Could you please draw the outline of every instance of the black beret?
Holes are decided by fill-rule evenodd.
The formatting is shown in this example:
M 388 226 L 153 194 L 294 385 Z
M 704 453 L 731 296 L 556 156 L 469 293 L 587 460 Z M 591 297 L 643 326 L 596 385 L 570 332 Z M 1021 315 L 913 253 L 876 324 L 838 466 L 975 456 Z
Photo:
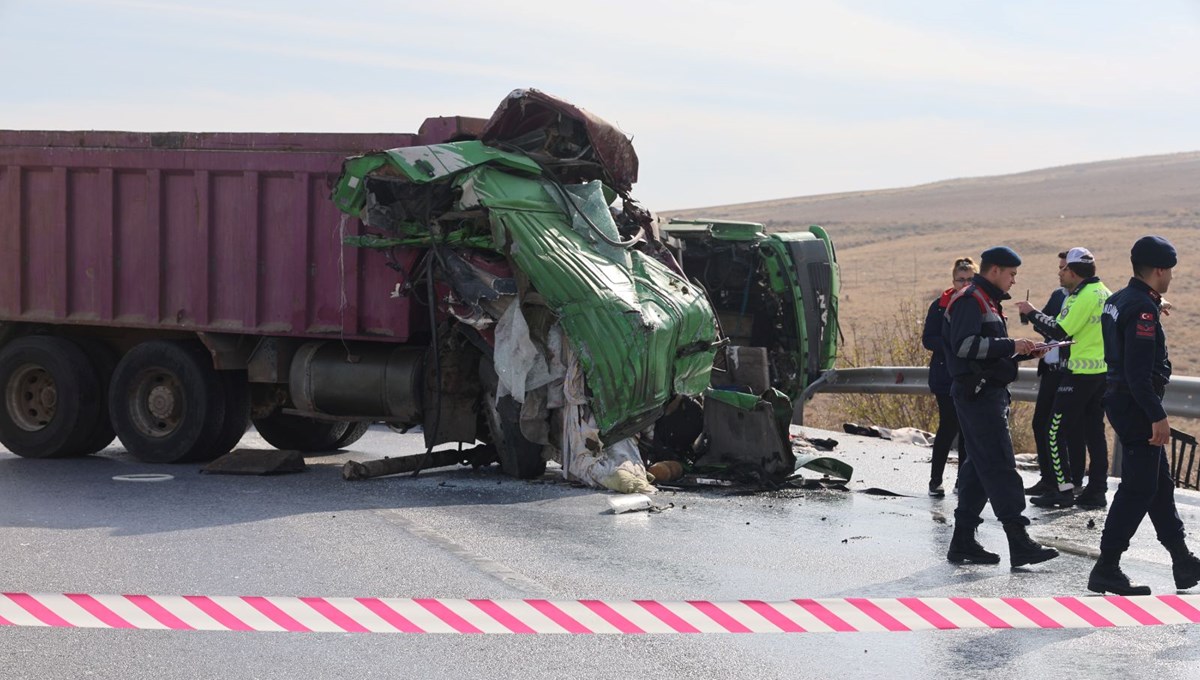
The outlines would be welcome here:
M 1135 264 L 1159 268 L 1173 268 L 1177 263 L 1177 252 L 1173 245 L 1164 238 L 1157 236 L 1144 236 L 1135 242 L 1130 253 L 1131 261 Z
M 1014 250 L 1006 246 L 996 246 L 983 251 L 981 255 L 981 265 L 995 265 L 1003 267 L 1019 267 L 1022 263 L 1021 259 Z

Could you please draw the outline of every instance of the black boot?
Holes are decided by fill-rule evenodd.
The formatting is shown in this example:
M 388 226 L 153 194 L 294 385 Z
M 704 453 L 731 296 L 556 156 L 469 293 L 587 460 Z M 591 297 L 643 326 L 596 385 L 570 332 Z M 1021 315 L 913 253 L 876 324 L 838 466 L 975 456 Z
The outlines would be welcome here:
M 1010 553 L 1010 562 L 1012 567 L 1017 567 L 1044 562 L 1059 556 L 1058 550 L 1043 546 L 1034 541 L 1028 536 L 1025 525 L 1016 523 L 1006 523 L 1004 529 L 1008 538 Z
M 1172 557 L 1172 569 L 1175 583 L 1177 590 L 1187 590 L 1200 583 L 1200 559 L 1187 548 L 1185 543 L 1182 539 L 1176 542 L 1165 544 Z
M 1110 553 L 1102 552 L 1100 557 L 1094 566 L 1090 573 L 1087 586 L 1090 591 L 1098 593 L 1111 593 L 1124 596 L 1143 595 L 1151 595 L 1151 590 L 1149 586 L 1131 583 L 1130 579 L 1121 569 L 1119 563 L 1120 553 Z
M 978 543 L 975 537 L 975 526 L 969 526 L 963 523 L 959 523 L 954 526 L 954 531 L 947 555 L 948 561 L 955 564 L 969 563 L 978 564 L 999 564 L 1000 556 L 985 549 Z
M 1080 507 L 1093 509 L 1098 508 L 1103 508 L 1107 506 L 1106 489 L 1101 486 L 1089 484 L 1080 495 L 1075 498 L 1075 504 Z
M 1067 508 L 1072 507 L 1075 503 L 1075 497 L 1071 490 L 1061 491 L 1056 488 L 1038 496 L 1031 497 L 1029 502 L 1036 506 L 1044 508 L 1051 508 L 1056 507 Z
M 1057 490 L 1057 484 L 1051 480 L 1043 478 L 1041 479 L 1033 485 L 1024 489 L 1024 495 L 1037 496 Z

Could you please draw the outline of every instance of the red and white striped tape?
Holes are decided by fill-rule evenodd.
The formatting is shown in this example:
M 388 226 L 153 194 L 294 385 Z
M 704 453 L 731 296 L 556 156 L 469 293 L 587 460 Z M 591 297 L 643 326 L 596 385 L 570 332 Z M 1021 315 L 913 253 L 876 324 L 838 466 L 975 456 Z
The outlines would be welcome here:
M 739 600 L 730 602 L 678 601 L 524 600 L 112 595 L 5 593 L 0 594 L 0 626 L 103 628 L 216 631 L 485 634 L 629 634 L 890 632 L 971 629 L 1041 629 L 1130 627 L 1200 623 L 1200 594 L 1132 597 L 976 598 L 892 598 L 799 599 L 784 601 Z

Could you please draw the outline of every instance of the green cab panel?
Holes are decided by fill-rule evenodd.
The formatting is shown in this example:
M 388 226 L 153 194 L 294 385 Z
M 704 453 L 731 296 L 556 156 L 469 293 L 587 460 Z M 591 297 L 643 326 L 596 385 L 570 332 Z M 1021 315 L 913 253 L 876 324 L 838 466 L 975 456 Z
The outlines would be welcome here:
M 732 344 L 765 347 L 771 356 L 771 385 L 794 399 L 836 361 L 838 336 L 837 305 L 840 286 L 835 250 L 826 231 L 814 225 L 804 232 L 767 232 L 762 224 L 713 219 L 675 219 L 660 227 L 682 262 L 685 273 L 708 291 L 725 335 Z

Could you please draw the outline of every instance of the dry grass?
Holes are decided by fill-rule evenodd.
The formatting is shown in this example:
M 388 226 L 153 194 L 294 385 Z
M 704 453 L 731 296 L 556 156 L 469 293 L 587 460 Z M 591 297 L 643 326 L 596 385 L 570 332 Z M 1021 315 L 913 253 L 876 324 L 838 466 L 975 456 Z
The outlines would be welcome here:
M 1057 284 L 1057 253 L 1074 246 L 1087 246 L 1096 256 L 1100 276 L 1113 291 L 1124 287 L 1129 277 L 1128 249 L 1138 237 L 1153 233 L 1169 238 L 1181 255 L 1169 295 L 1176 309 L 1165 321 L 1176 375 L 1200 375 L 1200 266 L 1194 258 L 1200 251 L 1200 152 L 1063 167 L 1000 177 L 956 180 L 903 189 L 796 198 L 678 212 L 679 216 L 712 217 L 763 222 L 774 231 L 802 230 L 809 224 L 822 224 L 835 240 L 842 276 L 840 316 L 846 335 L 841 364 L 870 362 L 884 350 L 877 345 L 894 340 L 909 317 L 919 326 L 928 303 L 950 283 L 950 264 L 961 255 L 976 257 L 985 248 L 999 244 L 1012 245 L 1026 260 L 1011 294 L 1041 306 Z M 838 399 L 819 397 L 805 410 L 812 424 L 839 429 L 847 414 Z M 1012 307 L 1011 335 L 1033 334 L 1016 322 Z M 1200 432 L 1197 422 L 1178 422 L 1176 428 L 1195 433 Z M 1028 435 L 1018 434 L 1018 450 L 1033 450 Z M 923 365 L 928 360 L 922 349 L 909 365 Z M 1028 422 L 1029 414 L 1017 410 L 1013 423 Z

